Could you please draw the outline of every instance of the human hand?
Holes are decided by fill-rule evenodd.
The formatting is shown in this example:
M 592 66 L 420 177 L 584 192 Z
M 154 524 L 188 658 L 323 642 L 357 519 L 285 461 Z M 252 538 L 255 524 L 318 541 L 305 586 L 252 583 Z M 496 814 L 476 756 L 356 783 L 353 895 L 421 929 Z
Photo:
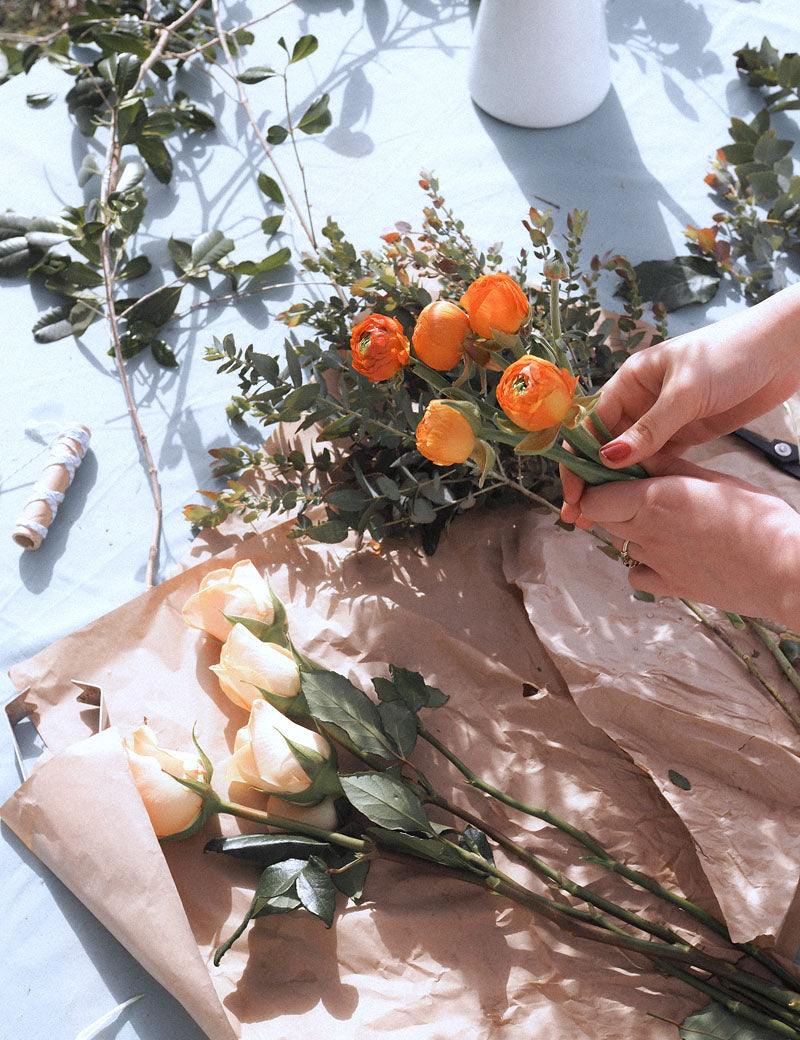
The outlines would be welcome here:
M 600 452 L 604 462 L 610 469 L 645 462 L 659 452 L 678 457 L 690 447 L 729 433 L 781 403 L 800 387 L 800 283 L 747 310 L 702 329 L 642 350 L 627 360 L 603 388 L 596 413 L 614 437 Z M 564 501 L 562 520 L 573 523 L 579 519 L 583 480 L 562 467 L 561 473 Z
M 628 570 L 631 586 L 654 595 L 682 597 L 750 616 L 769 618 L 795 628 L 800 622 L 800 515 L 782 500 L 736 478 L 706 470 L 685 461 L 676 459 L 658 464 L 661 475 L 648 479 L 610 483 L 586 489 L 581 499 L 581 525 L 587 527 L 596 524 L 607 530 L 618 550 L 627 541 L 627 554 L 638 563 Z

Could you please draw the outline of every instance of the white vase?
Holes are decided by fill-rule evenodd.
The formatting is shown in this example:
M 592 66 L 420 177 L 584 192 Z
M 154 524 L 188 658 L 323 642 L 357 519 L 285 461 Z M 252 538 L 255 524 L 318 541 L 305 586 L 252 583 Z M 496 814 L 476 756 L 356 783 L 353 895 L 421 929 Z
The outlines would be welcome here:
M 475 25 L 468 84 L 471 97 L 481 109 L 500 120 L 523 127 L 542 128 L 564 125 L 585 117 L 597 108 L 606 96 L 610 85 L 610 64 L 605 18 L 605 0 L 481 0 Z

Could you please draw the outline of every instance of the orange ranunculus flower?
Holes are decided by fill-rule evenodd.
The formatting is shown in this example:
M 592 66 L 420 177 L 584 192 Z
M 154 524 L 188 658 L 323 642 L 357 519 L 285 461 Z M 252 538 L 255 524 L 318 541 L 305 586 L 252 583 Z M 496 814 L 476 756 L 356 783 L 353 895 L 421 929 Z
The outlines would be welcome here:
M 454 367 L 463 357 L 465 341 L 471 330 L 468 315 L 455 304 L 446 300 L 437 300 L 426 306 L 419 315 L 412 339 L 413 345 L 417 355 L 425 364 L 439 371 L 446 371 Z
M 530 355 L 524 355 L 505 370 L 496 390 L 497 401 L 506 416 L 523 429 L 531 432 L 549 429 L 560 424 L 572 408 L 574 392 L 579 380 L 564 369 L 560 369 L 549 361 Z
M 421 454 L 437 465 L 444 466 L 467 461 L 475 445 L 476 435 L 469 421 L 463 413 L 443 400 L 434 400 L 428 406 L 416 430 L 416 445 Z
M 353 365 L 356 371 L 364 375 L 372 382 L 382 381 L 389 378 L 408 363 L 410 355 L 410 347 L 401 325 L 396 319 L 380 314 L 371 314 L 353 328 L 351 336 L 351 350 Z
M 468 313 L 470 326 L 481 338 L 492 339 L 492 328 L 512 336 L 516 334 L 529 315 L 530 309 L 527 298 L 518 284 L 506 274 L 496 273 L 482 276 L 471 284 L 460 300 L 460 304 Z

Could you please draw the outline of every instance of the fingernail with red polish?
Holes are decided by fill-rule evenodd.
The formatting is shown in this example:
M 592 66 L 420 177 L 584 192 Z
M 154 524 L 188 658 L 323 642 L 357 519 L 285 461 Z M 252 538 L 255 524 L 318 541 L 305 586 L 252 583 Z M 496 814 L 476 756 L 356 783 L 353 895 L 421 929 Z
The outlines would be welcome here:
M 624 461 L 630 454 L 632 449 L 627 443 L 619 441 L 607 444 L 599 449 L 599 453 L 606 461 L 614 463 Z

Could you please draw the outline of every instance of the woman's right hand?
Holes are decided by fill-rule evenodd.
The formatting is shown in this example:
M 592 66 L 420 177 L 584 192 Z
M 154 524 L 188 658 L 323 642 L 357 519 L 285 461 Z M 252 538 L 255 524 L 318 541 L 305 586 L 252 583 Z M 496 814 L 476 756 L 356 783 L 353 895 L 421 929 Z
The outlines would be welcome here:
M 800 283 L 784 290 L 764 302 L 707 327 L 645 349 L 631 356 L 605 385 L 596 412 L 614 437 L 600 452 L 604 462 L 611 469 L 642 463 L 658 453 L 679 457 L 690 447 L 729 433 L 777 406 L 800 388 Z M 584 483 L 579 477 L 561 467 L 564 501 L 562 520 L 572 523 L 578 522 Z

